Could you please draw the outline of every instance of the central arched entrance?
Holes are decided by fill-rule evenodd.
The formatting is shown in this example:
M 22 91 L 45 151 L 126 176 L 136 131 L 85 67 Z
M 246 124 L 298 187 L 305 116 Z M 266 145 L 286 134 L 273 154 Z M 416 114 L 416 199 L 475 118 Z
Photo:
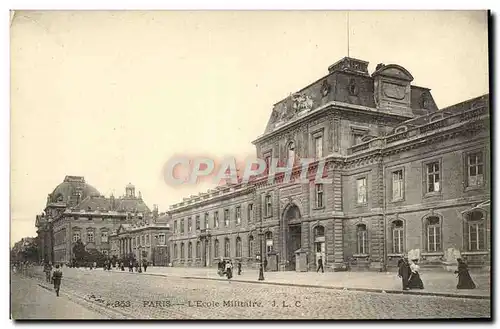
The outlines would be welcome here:
M 299 208 L 294 204 L 290 204 L 284 212 L 282 220 L 282 227 L 284 234 L 284 252 L 286 263 L 285 269 L 291 271 L 295 271 L 295 252 L 301 248 L 301 216 Z

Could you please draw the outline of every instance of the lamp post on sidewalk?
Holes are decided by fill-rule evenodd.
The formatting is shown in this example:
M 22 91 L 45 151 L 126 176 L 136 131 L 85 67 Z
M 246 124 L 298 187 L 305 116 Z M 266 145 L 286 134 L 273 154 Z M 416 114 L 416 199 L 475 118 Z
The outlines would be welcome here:
M 138 263 L 138 272 L 141 273 L 142 273 L 141 261 L 142 253 L 142 247 L 140 244 L 138 247 L 139 252 Z
M 264 234 L 262 230 L 262 226 L 260 226 L 259 236 L 260 250 L 260 257 L 259 272 L 259 276 L 258 280 L 261 281 L 265 280 L 264 279 L 263 262 L 263 236 Z

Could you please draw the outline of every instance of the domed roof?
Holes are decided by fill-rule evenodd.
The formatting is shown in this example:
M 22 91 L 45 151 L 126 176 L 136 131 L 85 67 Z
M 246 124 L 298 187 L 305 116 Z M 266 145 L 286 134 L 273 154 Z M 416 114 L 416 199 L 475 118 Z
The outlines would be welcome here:
M 66 176 L 63 182 L 56 187 L 50 196 L 50 201 L 53 202 L 61 201 L 65 202 L 69 202 L 76 191 L 79 190 L 81 191 L 80 201 L 86 198 L 86 197 L 96 195 L 96 196 L 100 195 L 98 190 L 92 186 L 86 183 L 84 177 L 78 176 Z

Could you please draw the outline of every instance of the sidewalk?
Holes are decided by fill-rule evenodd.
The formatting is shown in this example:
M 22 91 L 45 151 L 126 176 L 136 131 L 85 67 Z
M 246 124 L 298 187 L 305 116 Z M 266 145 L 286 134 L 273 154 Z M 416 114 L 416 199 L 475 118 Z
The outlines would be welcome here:
M 40 319 L 49 319 L 53 320 L 66 319 L 103 319 L 103 315 L 88 309 L 64 297 L 57 297 L 53 291 L 46 290 L 39 285 L 38 281 L 16 275 L 11 275 L 11 317 L 15 320 Z
M 419 290 L 401 291 L 401 279 L 397 277 L 397 273 L 393 272 L 327 272 L 323 273 L 309 272 L 265 272 L 265 281 L 258 281 L 258 271 L 253 269 L 249 270 L 242 269 L 242 275 L 234 274 L 232 281 L 284 285 L 328 288 L 391 293 L 397 293 L 454 297 L 490 299 L 490 273 L 470 273 L 478 288 L 471 290 L 465 290 L 455 289 L 458 280 L 453 272 L 425 271 L 420 272 L 425 289 Z M 220 280 L 227 281 L 226 277 L 220 277 L 214 268 L 153 267 L 152 267 L 148 267 L 146 272 L 140 274 L 178 277 L 196 279 Z

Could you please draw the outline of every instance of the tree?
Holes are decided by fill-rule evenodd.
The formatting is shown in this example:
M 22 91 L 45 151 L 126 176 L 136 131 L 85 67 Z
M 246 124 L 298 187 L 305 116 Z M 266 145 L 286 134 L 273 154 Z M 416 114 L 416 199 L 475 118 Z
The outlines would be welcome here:
M 78 241 L 74 244 L 73 248 L 73 252 L 74 258 L 78 265 L 79 264 L 83 264 L 86 260 L 87 256 L 87 252 L 85 248 L 85 246 L 79 238 Z

